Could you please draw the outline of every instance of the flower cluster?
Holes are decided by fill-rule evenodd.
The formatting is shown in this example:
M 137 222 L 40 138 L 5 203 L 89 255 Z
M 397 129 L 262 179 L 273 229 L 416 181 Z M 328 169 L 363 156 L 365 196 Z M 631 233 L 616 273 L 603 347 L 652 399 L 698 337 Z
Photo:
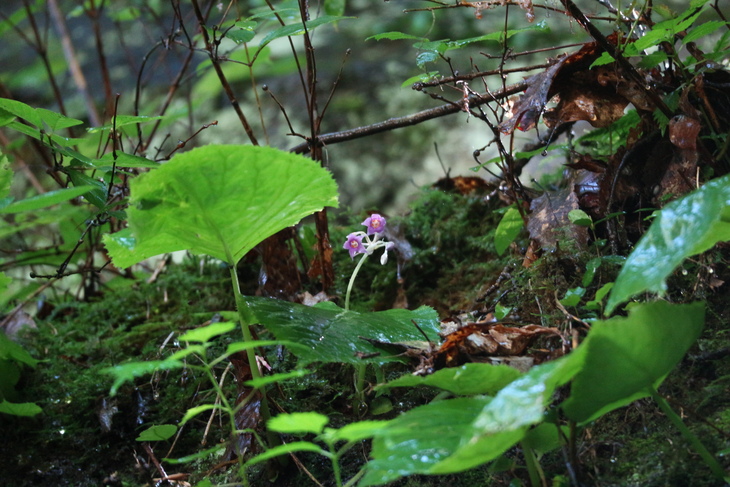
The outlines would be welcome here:
M 343 248 L 349 251 L 351 259 L 361 253 L 370 255 L 379 248 L 385 249 L 380 261 L 383 265 L 387 262 L 388 256 L 388 251 L 394 247 L 393 242 L 386 242 L 381 239 L 386 226 L 386 222 L 385 218 L 378 214 L 371 214 L 362 224 L 367 227 L 367 232 L 360 231 L 349 234 Z

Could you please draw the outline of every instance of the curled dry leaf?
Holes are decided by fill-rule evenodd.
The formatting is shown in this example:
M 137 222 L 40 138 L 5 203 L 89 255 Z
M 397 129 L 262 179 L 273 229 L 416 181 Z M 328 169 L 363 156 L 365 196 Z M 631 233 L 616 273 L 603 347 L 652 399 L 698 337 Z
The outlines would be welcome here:
M 471 362 L 484 362 L 513 364 L 522 370 L 527 364 L 540 363 L 546 354 L 534 353 L 527 356 L 522 356 L 539 336 L 553 336 L 563 340 L 562 335 L 557 328 L 550 328 L 537 325 L 515 326 L 508 326 L 503 323 L 469 323 L 445 335 L 444 343 L 438 348 L 431 342 L 403 342 L 391 343 L 363 337 L 359 337 L 390 355 L 397 355 L 418 363 L 413 375 L 427 375 L 446 367 L 454 367 Z M 358 354 L 363 358 L 369 358 L 362 354 Z M 517 360 L 518 356 L 525 360 Z
M 583 120 L 589 122 L 593 127 L 603 128 L 607 127 L 622 117 L 628 101 L 614 90 L 597 84 L 593 71 L 588 71 L 574 76 L 573 82 L 560 90 L 560 100 L 556 108 L 546 112 L 544 116 L 545 123 L 552 128 L 565 123 Z
M 448 335 L 444 342 L 435 354 L 433 362 L 436 368 L 451 367 L 474 361 L 474 357 L 515 356 L 523 354 L 528 347 L 540 336 L 544 335 L 561 337 L 560 331 L 555 328 L 549 328 L 536 325 L 528 325 L 520 327 L 508 326 L 501 323 L 471 323 Z
M 564 123 L 585 120 L 595 127 L 607 127 L 623 116 L 625 107 L 632 102 L 639 110 L 652 111 L 654 107 L 643 89 L 624 75 L 615 63 L 590 69 L 591 64 L 598 58 L 602 51 L 595 42 L 585 43 L 579 51 L 562 57 L 544 71 L 527 79 L 528 88 L 513 105 L 511 118 L 500 125 L 500 130 L 507 135 L 518 129 L 525 131 L 532 129 L 536 124 L 547 103 L 555 96 L 559 97 L 558 105 L 545 114 L 545 121 L 549 127 L 556 127 Z M 616 43 L 616 35 L 608 37 L 609 42 Z
M 700 121 L 684 115 L 677 115 L 669 121 L 669 138 L 672 144 L 680 149 L 697 150 L 697 141 L 701 128 Z
M 502 133 L 509 134 L 513 132 L 516 128 L 522 131 L 528 131 L 534 127 L 548 100 L 553 96 L 550 91 L 554 78 L 570 56 L 565 56 L 541 73 L 527 78 L 528 87 L 523 95 L 521 95 L 512 108 L 512 114 L 511 118 L 500 124 L 499 128 Z

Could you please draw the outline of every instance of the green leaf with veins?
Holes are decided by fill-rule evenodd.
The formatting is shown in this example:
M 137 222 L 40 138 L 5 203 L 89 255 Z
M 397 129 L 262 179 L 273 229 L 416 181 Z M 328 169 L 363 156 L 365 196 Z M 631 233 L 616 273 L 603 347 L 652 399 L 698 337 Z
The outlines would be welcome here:
M 116 266 L 124 268 L 156 255 L 182 250 L 208 255 L 233 265 L 264 239 L 325 207 L 338 205 L 336 185 L 329 172 L 312 159 L 267 147 L 223 145 L 202 147 L 176 156 L 159 168 L 132 181 L 127 231 L 105 236 L 105 244 Z

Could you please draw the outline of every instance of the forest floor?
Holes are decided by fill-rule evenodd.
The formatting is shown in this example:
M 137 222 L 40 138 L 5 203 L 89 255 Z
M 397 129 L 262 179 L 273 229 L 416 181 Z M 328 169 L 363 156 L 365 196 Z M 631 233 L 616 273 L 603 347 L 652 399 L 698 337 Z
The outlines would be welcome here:
M 21 380 L 23 400 L 38 402 L 44 413 L 31 419 L 0 416 L 0 468 L 5 486 L 77 486 L 194 485 L 205 477 L 219 483 L 236 482 L 235 467 L 223 457 L 176 465 L 165 464 L 166 474 L 187 474 L 165 482 L 153 459 L 183 457 L 227 439 L 217 419 L 206 425 L 207 415 L 189 423 L 175 440 L 151 445 L 136 441 L 139 431 L 149 424 L 177 424 L 185 411 L 210 395 L 193 370 L 157 372 L 123 387 L 114 398 L 109 393 L 112 379 L 101 370 L 129 359 L 157 359 L 174 345 L 174 334 L 201 325 L 220 311 L 234 309 L 227 270 L 214 261 L 188 256 L 182 264 L 169 263 L 155 279 L 116 279 L 84 302 L 67 295 L 40 302 L 34 328 L 19 332 L 18 339 L 41 362 L 35 370 L 25 370 Z M 442 320 L 491 320 L 498 311 L 511 323 L 570 328 L 572 313 L 586 319 L 599 317 L 601 305 L 564 307 L 557 300 L 584 281 L 586 262 L 602 250 L 566 241 L 536 258 L 525 259 L 530 241 L 522 234 L 501 257 L 494 251 L 494 233 L 506 205 L 487 184 L 461 191 L 442 183 L 424 191 L 405 217 L 390 219 L 391 238 L 400 248 L 398 261 L 382 267 L 373 261 L 363 268 L 352 298 L 356 311 L 427 305 L 437 310 Z M 729 281 L 728 248 L 720 247 L 686 264 L 672 277 L 669 299 L 676 301 L 706 300 L 708 309 L 705 333 L 659 389 L 713 453 L 724 449 L 730 437 L 730 351 L 728 344 L 730 304 L 722 282 Z M 570 465 L 582 485 L 617 486 L 710 486 L 719 484 L 653 402 L 642 400 L 607 414 L 579 433 L 577 448 L 580 465 Z M 337 426 L 358 419 L 352 410 L 352 369 L 312 365 L 310 375 L 271 390 L 271 402 L 281 411 L 316 411 L 328 415 Z M 458 475 L 408 477 L 392 484 L 399 486 L 530 485 L 520 451 L 515 449 L 496 462 Z M 302 453 L 271 484 L 260 471 L 251 485 L 301 486 L 332 483 L 329 461 Z M 376 399 L 372 394 L 366 418 L 387 419 L 433 398 L 435 394 L 407 390 Z M 549 485 L 570 485 L 564 452 L 558 449 L 539 458 Z M 330 295 L 343 296 L 354 263 L 334 244 L 337 285 Z M 603 284 L 613 281 L 621 265 L 608 262 L 600 267 L 587 287 L 586 296 L 593 296 Z M 243 294 L 258 293 L 259 262 L 255 258 L 243 263 Z M 344 459 L 344 477 L 352 476 L 368 457 L 367 443 Z M 273 350 L 266 359 L 276 372 L 291 368 L 296 360 L 284 350 Z M 383 369 L 386 380 L 414 371 L 411 364 L 394 364 Z M 358 222 L 344 222 L 332 228 L 332 242 L 340 242 Z M 715 267 L 713 286 L 701 281 L 702 268 Z M 547 342 L 538 341 L 527 353 L 549 355 Z

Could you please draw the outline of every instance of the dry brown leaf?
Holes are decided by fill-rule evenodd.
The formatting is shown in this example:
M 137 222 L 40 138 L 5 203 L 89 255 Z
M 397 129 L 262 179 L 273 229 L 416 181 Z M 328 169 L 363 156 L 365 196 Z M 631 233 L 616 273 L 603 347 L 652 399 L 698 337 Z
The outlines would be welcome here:
M 583 247 L 587 244 L 589 235 L 586 227 L 578 226 L 571 222 L 568 215 L 571 210 L 579 209 L 578 198 L 572 187 L 554 192 L 546 193 L 533 200 L 531 204 L 531 213 L 528 217 L 527 228 L 531 238 L 539 243 L 542 248 L 555 249 L 560 241 L 572 241 Z
M 683 115 L 677 115 L 670 120 L 669 125 L 669 138 L 672 144 L 680 149 L 697 150 L 697 141 L 701 128 L 699 120 Z

